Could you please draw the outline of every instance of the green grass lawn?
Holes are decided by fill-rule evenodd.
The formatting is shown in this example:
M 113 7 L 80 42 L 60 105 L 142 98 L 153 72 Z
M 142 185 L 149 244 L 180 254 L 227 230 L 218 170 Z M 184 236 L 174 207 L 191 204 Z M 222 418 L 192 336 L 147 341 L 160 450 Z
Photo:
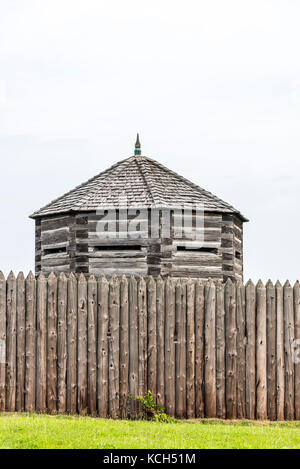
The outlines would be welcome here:
M 99 419 L 86 417 L 56 416 L 29 414 L 15 414 L 1 413 L 0 418 L 0 448 L 25 448 L 29 449 L 44 448 L 88 449 L 92 448 L 105 449 L 169 449 L 236 448 L 300 448 L 300 422 L 287 422 L 281 423 L 238 421 L 233 422 L 210 420 L 178 421 L 170 424 L 148 422 L 144 421 L 119 421 Z

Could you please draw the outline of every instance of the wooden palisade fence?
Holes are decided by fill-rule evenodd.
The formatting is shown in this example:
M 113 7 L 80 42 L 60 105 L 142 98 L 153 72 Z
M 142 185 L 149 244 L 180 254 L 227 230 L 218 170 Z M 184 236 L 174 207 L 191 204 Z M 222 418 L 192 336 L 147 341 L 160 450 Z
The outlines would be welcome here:
M 265 287 L 261 281 L 255 286 L 250 280 L 245 287 L 242 283 L 234 284 L 229 280 L 226 284 L 187 279 L 119 278 L 89 278 L 51 274 L 47 279 L 42 273 L 36 280 L 31 272 L 26 279 L 21 272 L 16 279 L 12 272 L 7 279 L 0 273 L 0 411 L 15 411 L 92 414 L 102 417 L 123 418 L 136 415 L 136 404 L 129 396 L 140 396 L 150 390 L 169 415 L 184 418 L 204 417 L 213 418 L 291 420 L 300 418 L 300 366 L 296 339 L 300 339 L 300 286 L 298 281 L 293 288 L 288 281 L 283 287 L 278 281 L 275 286 L 269 281 Z

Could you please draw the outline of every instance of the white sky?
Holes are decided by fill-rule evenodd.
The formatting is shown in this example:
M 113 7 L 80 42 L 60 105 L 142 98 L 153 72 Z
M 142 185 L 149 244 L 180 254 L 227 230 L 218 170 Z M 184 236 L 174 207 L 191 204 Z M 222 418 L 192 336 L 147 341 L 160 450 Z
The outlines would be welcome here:
M 143 152 L 232 204 L 251 220 L 245 227 L 244 247 L 245 259 L 245 279 L 296 280 L 300 275 L 299 222 L 300 124 L 300 2 L 296 0 L 109 0 L 0 0 L 0 198 L 2 219 L 0 241 L 0 268 L 7 274 L 10 269 L 27 272 L 34 267 L 34 222 L 27 217 L 30 213 L 119 160 L 132 155 L 136 131 L 140 132 Z

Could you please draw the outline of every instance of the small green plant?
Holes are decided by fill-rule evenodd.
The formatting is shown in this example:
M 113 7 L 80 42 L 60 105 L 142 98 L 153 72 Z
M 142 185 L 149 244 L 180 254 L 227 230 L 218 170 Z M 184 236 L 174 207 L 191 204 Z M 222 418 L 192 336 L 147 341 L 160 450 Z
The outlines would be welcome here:
M 148 391 L 145 395 L 135 398 L 134 400 L 140 403 L 142 414 L 143 419 L 157 422 L 166 423 L 172 423 L 176 421 L 170 417 L 166 414 L 163 406 L 158 405 L 153 397 L 152 392 Z

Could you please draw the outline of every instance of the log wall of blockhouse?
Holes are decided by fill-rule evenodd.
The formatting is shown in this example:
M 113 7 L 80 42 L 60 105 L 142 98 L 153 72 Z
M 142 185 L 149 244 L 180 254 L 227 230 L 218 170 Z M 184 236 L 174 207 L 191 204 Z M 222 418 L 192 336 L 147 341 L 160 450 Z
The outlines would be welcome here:
M 232 280 L 243 280 L 243 223 L 236 216 L 229 214 L 222 214 L 222 223 L 221 246 L 220 252 L 222 253 L 223 265 L 222 264 L 223 278 L 224 283 L 229 278 Z
M 161 212 L 158 217 L 159 222 L 160 238 L 152 236 L 149 213 L 139 219 L 140 224 L 136 231 L 131 231 L 132 239 L 114 237 L 100 240 L 97 234 L 97 223 L 100 217 L 95 212 L 83 213 L 52 216 L 36 220 L 36 256 L 35 260 L 36 274 L 43 273 L 48 274 L 52 271 L 56 274 L 69 272 L 99 275 L 104 274 L 108 276 L 117 275 L 151 275 L 156 276 L 187 277 L 225 281 L 229 278 L 233 280 L 243 280 L 243 223 L 235 215 L 206 212 L 202 223 L 196 225 L 195 215 L 190 215 L 192 219 L 191 224 L 194 230 L 197 225 L 198 234 L 203 234 L 203 239 L 193 239 L 192 232 L 184 231 L 181 237 L 176 236 L 174 232 L 174 224 L 175 218 L 178 214 L 171 214 L 171 238 L 163 237 L 162 217 Z M 117 234 L 133 221 L 136 215 L 128 215 L 126 219 L 122 220 L 123 226 L 117 220 L 116 227 Z M 114 229 L 112 224 L 109 229 Z
M 74 261 L 75 257 L 73 235 L 75 221 L 75 217 L 72 215 L 57 215 L 36 220 L 36 246 L 35 269 L 37 275 L 42 272 L 47 275 L 53 272 L 57 274 L 61 272 L 67 272 L 74 271 Z

